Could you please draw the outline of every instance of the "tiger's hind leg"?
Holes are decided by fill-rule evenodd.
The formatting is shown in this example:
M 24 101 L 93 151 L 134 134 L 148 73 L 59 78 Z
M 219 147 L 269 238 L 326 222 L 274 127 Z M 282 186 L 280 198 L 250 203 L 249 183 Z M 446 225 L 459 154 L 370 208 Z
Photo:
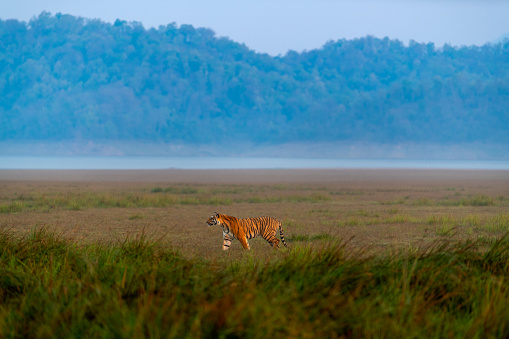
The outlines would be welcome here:
M 279 241 L 280 243 L 279 239 L 275 238 L 276 239 L 272 242 L 269 242 L 273 248 L 278 249 L 279 247 Z
M 280 240 L 276 237 L 276 232 L 274 229 L 274 232 L 270 232 L 270 234 L 263 236 L 263 237 L 273 248 L 278 249 Z

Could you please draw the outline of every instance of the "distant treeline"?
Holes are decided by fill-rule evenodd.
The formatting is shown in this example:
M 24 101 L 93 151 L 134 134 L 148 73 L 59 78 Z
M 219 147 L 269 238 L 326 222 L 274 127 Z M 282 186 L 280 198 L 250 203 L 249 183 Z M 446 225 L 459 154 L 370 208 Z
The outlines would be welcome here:
M 318 49 L 300 53 L 290 51 L 286 55 L 275 57 L 254 52 L 242 44 L 215 36 L 213 30 L 173 24 L 146 30 L 141 24 L 118 20 L 113 24 L 66 15 L 44 13 L 26 23 L 15 20 L 0 20 L 0 141 L 131 140 L 166 142 L 227 144 L 236 141 L 270 144 L 290 142 L 356 141 L 394 143 L 463 143 L 476 142 L 509 143 L 509 41 L 481 46 L 455 47 L 411 42 L 407 45 L 397 40 L 370 37 L 330 42 Z

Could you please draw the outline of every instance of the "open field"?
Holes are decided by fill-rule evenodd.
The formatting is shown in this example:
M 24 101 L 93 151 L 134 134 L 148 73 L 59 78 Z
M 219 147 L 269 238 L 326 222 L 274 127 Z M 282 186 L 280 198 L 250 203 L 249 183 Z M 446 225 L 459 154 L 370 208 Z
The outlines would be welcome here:
M 337 336 L 390 337 L 509 336 L 509 270 L 509 171 L 360 170 L 169 171 L 0 171 L 0 337 L 96 336 L 117 337 L 261 337 L 280 335 L 296 337 Z M 215 211 L 240 217 L 268 215 L 282 220 L 289 249 L 272 250 L 263 239 L 250 240 L 252 252 L 245 252 L 238 241 L 233 242 L 229 253 L 223 253 L 221 229 L 206 227 L 205 220 Z
M 215 211 L 240 217 L 268 215 L 282 220 L 287 239 L 295 246 L 315 246 L 334 239 L 351 239 L 348 246 L 367 247 L 373 251 L 414 249 L 438 238 L 465 239 L 480 239 L 489 244 L 509 230 L 509 171 L 359 170 L 282 170 L 192 171 L 170 170 L 166 171 L 0 171 L 0 227 L 19 233 L 27 232 L 34 228 L 44 226 L 80 241 L 108 241 L 138 234 L 142 231 L 172 245 L 186 255 L 220 259 L 222 235 L 219 228 L 208 228 L 204 221 Z M 266 254 L 268 244 L 259 239 L 254 239 L 252 249 Z M 232 254 L 243 253 L 239 242 L 235 242 L 231 249 Z

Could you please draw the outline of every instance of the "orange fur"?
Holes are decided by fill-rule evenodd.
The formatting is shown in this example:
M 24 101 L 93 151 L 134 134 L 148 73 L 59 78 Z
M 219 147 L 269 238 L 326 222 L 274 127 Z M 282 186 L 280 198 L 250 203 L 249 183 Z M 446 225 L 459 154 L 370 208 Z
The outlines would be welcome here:
M 207 221 L 208 226 L 217 225 L 223 227 L 223 250 L 227 250 L 230 246 L 231 242 L 234 238 L 238 239 L 242 245 L 244 249 L 250 250 L 248 240 L 260 235 L 266 240 L 275 248 L 279 248 L 279 239 L 276 238 L 277 231 L 279 228 L 281 239 L 285 247 L 288 247 L 284 239 L 283 231 L 281 222 L 278 219 L 270 217 L 261 217 L 240 219 L 229 215 L 214 213 Z

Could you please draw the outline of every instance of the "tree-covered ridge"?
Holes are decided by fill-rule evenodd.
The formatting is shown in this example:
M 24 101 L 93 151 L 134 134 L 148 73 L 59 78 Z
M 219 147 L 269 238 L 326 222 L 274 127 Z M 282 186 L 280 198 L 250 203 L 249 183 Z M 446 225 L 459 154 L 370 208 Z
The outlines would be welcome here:
M 0 20 L 0 140 L 134 140 L 194 143 L 225 143 L 235 141 L 274 143 L 302 141 L 430 142 L 437 143 L 485 142 L 509 143 L 509 41 L 481 46 L 435 48 L 433 44 L 411 43 L 407 46 L 397 40 L 368 38 L 330 42 L 320 49 L 277 57 L 257 53 L 226 38 L 217 38 L 212 30 L 172 24 L 154 29 L 145 29 L 142 25 L 118 20 L 113 24 L 66 15 L 43 13 L 27 23 L 14 20 Z

